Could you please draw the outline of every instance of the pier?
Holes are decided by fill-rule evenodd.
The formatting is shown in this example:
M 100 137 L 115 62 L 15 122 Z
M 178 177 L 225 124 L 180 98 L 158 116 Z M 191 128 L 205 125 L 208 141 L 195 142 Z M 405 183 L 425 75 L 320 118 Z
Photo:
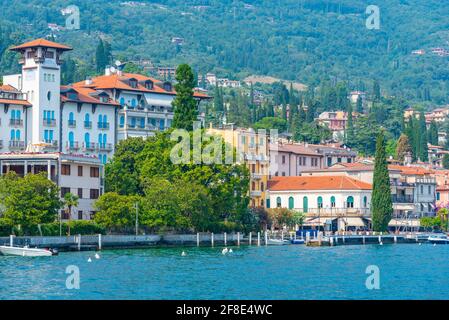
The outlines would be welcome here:
M 328 246 L 351 245 L 386 244 L 392 244 L 401 243 L 405 244 L 422 243 L 427 242 L 428 235 L 424 234 L 397 234 L 399 235 L 391 234 L 353 234 L 331 235 L 324 235 L 320 232 L 315 238 L 306 237 L 306 246 Z

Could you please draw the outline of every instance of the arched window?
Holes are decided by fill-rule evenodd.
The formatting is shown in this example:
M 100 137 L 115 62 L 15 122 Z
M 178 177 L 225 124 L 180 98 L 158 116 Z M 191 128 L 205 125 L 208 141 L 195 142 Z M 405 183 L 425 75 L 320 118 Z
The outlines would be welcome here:
M 21 118 L 21 111 L 17 110 L 16 111 L 16 119 L 20 120 Z
M 102 143 L 105 145 L 107 144 L 107 134 L 104 134 L 103 137 Z
M 303 212 L 306 213 L 308 212 L 308 199 L 305 195 L 305 197 L 303 197 Z
M 293 197 L 289 197 L 289 209 L 294 209 L 294 199 Z
M 269 208 L 270 208 L 270 199 L 268 199 L 270 198 L 266 199 L 266 207 Z
M 88 122 L 90 121 L 90 116 L 87 112 L 85 115 L 85 121 Z
M 86 147 L 90 147 L 90 135 L 89 133 L 85 133 L 84 138 L 85 143 Z
M 74 134 L 73 132 L 69 132 L 68 137 L 69 143 L 69 147 L 72 148 L 74 147 Z
M 10 140 L 15 140 L 15 131 L 13 128 L 10 132 Z
M 353 196 L 348 196 L 347 199 L 347 204 L 346 202 L 347 208 L 354 208 L 354 200 Z
M 101 114 L 98 116 L 98 122 L 101 124 L 103 122 L 103 118 Z
M 363 200 L 364 206 L 365 209 L 367 206 L 367 196 L 364 196 Z
M 336 201 L 335 196 L 331 196 L 330 200 L 331 204 L 331 208 L 335 208 L 336 206 Z
M 69 114 L 69 120 L 71 123 L 74 119 L 74 114 L 75 113 L 71 112 Z
M 124 116 L 120 116 L 120 127 L 123 128 L 124 126 L 125 120 Z
M 14 119 L 12 120 L 16 119 L 16 115 L 15 110 L 11 110 L 11 119 Z
M 322 207 L 323 209 L 323 199 L 320 195 L 317 199 L 317 207 L 321 209 Z
M 107 123 L 107 115 L 104 115 L 103 118 L 103 123 Z
M 122 96 L 120 99 L 120 105 L 123 106 L 125 105 L 125 100 Z
M 98 136 L 98 144 L 100 144 L 100 146 L 103 142 L 103 134 L 100 133 Z
M 20 141 L 21 138 L 21 134 L 20 130 L 16 130 L 16 140 Z
M 282 205 L 281 198 L 279 197 L 277 197 L 276 201 L 276 205 L 279 209 Z

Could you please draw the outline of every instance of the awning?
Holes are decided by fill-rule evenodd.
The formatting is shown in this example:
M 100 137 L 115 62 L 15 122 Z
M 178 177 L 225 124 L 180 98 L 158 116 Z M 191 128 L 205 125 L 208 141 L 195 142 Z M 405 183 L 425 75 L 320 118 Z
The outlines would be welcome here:
M 337 218 L 309 218 L 307 219 L 306 219 L 304 224 L 302 225 L 309 226 L 323 226 L 327 224 L 331 224 L 333 219 L 334 220 Z
M 391 219 L 388 225 L 391 227 L 420 227 L 420 221 L 415 219 L 405 220 Z
M 346 226 L 363 227 L 365 226 L 365 224 L 361 218 L 355 217 L 349 217 L 347 218 L 341 218 L 341 219 Z

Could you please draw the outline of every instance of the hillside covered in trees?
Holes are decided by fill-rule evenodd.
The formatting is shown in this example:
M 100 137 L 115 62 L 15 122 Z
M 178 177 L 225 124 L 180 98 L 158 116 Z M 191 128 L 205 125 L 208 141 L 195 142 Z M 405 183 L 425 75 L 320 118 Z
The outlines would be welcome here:
M 110 43 L 114 58 L 136 61 L 149 60 L 156 65 L 176 65 L 189 62 L 199 74 L 213 71 L 220 75 L 241 79 L 250 74 L 269 75 L 318 87 L 324 78 L 332 83 L 344 81 L 350 90 L 370 88 L 373 81 L 378 80 L 385 94 L 431 105 L 449 103 L 449 56 L 439 56 L 431 52 L 432 47 L 449 48 L 449 33 L 447 19 L 449 8 L 445 2 L 437 0 L 378 0 L 381 21 L 379 30 L 367 30 L 365 9 L 371 2 L 363 0 L 250 0 L 242 1 L 220 0 L 166 0 L 126 2 L 121 0 L 101 0 L 83 1 L 77 0 L 31 1 L 3 0 L 0 4 L 0 74 L 18 71 L 15 56 L 6 50 L 10 46 L 32 38 L 48 36 L 53 33 L 58 41 L 72 45 L 76 50 L 69 54 L 69 63 L 77 66 L 73 81 L 98 72 L 96 64 L 96 49 L 101 38 Z M 64 30 L 52 32 L 48 27 L 48 22 L 64 26 L 67 17 L 60 10 L 75 4 L 80 10 L 80 30 Z M 412 50 L 425 49 L 425 55 L 412 54 Z M 172 40 L 179 37 L 180 42 Z

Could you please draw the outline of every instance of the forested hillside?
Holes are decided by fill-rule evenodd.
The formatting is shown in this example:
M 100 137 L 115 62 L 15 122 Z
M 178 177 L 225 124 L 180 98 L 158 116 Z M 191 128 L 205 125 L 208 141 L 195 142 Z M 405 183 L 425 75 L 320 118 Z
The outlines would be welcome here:
M 14 56 L 5 49 L 22 41 L 51 34 L 48 22 L 64 26 L 66 18 L 59 11 L 70 5 L 78 5 L 81 16 L 81 29 L 54 32 L 57 41 L 72 45 L 75 49 L 70 55 L 77 60 L 78 78 L 95 72 L 95 53 L 100 36 L 111 43 L 113 55 L 128 60 L 149 59 L 157 65 L 176 65 L 183 62 L 191 64 L 198 73 L 213 71 L 220 75 L 241 79 L 250 74 L 268 75 L 304 83 L 316 87 L 326 78 L 332 83 L 347 81 L 350 89 L 369 89 L 375 79 L 380 82 L 383 92 L 419 102 L 428 101 L 429 105 L 449 103 L 449 56 L 438 56 L 430 51 L 436 47 L 449 49 L 449 6 L 442 0 L 378 0 L 374 3 L 380 7 L 380 30 L 368 30 L 365 25 L 367 7 L 373 1 L 357 0 L 250 0 L 243 1 L 219 0 L 171 0 L 141 1 L 137 4 L 118 0 L 49 0 L 2 0 L 0 4 L 0 73 L 16 71 L 18 67 Z M 426 55 L 414 55 L 410 52 L 424 48 Z M 174 37 L 183 38 L 182 45 L 171 42 Z

